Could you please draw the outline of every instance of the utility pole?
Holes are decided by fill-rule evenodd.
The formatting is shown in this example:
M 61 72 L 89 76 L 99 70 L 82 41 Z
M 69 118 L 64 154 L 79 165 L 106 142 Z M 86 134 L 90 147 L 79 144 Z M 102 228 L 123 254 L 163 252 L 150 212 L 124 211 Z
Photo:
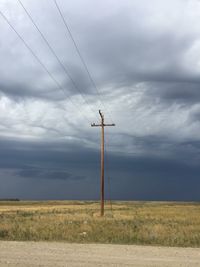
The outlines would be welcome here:
M 101 118 L 101 124 L 97 124 L 93 123 L 90 125 L 93 127 L 101 127 L 101 191 L 100 189 L 101 193 L 101 216 L 104 216 L 104 127 L 107 126 L 115 126 L 115 124 L 105 124 L 104 121 L 104 116 L 100 110 L 99 109 L 99 114 Z

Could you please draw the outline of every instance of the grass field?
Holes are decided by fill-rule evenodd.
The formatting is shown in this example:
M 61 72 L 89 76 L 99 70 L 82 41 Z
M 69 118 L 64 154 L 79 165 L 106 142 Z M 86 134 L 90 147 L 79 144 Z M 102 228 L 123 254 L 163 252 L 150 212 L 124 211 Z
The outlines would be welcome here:
M 181 246 L 200 247 L 200 203 L 147 202 L 114 202 L 111 210 L 108 204 L 105 207 L 105 218 L 99 217 L 99 203 L 95 202 L 74 201 L 57 201 L 31 202 L 27 201 L 5 202 L 0 203 L 0 240 L 32 240 L 37 241 L 41 240 L 56 241 L 62 241 L 84 243 L 94 243 L 143 244 L 149 244 L 169 246 Z

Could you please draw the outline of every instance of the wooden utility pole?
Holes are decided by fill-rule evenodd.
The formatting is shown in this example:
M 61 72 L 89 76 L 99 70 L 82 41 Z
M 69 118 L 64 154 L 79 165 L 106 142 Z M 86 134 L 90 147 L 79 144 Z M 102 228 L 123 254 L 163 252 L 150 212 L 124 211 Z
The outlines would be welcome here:
M 90 125 L 93 127 L 101 127 L 102 131 L 101 129 L 101 212 L 101 216 L 104 216 L 104 127 L 107 126 L 115 126 L 115 124 L 105 124 L 104 121 L 104 116 L 100 110 L 99 109 L 99 113 L 101 118 L 101 124 L 97 124 L 93 123 Z

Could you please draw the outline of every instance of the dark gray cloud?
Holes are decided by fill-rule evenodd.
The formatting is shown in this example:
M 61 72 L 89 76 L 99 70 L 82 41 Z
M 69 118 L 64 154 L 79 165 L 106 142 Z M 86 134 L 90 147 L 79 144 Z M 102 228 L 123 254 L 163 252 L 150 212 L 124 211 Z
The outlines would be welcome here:
M 123 1 L 75 1 L 66 3 L 58 1 L 84 59 L 97 86 L 97 90 L 92 84 L 77 54 L 73 44 L 55 8 L 53 1 L 31 1 L 23 0 L 24 5 L 31 14 L 42 32 L 46 37 L 75 83 L 75 87 L 48 48 L 17 1 L 1 0 L 0 8 L 34 52 L 60 85 L 59 87 L 35 59 L 5 21 L 0 17 L 1 36 L 0 41 L 0 58 L 2 63 L 0 70 L 0 197 L 41 198 L 71 198 L 98 199 L 99 187 L 99 152 L 100 128 L 90 128 L 90 123 L 99 121 L 98 110 L 102 109 L 105 114 L 106 122 L 116 122 L 114 129 L 106 129 L 106 137 L 108 158 L 107 173 L 111 178 L 113 186 L 113 198 L 134 199 L 199 200 L 198 193 L 199 154 L 200 148 L 199 130 L 200 96 L 199 90 L 200 80 L 199 62 L 200 38 L 199 22 L 200 6 L 199 1 L 191 0 L 162 1 L 154 0 L 149 3 L 145 0 Z
M 0 166 L 1 172 L 0 179 L 3 186 L 0 192 L 2 197 L 15 197 L 28 198 L 29 195 L 37 199 L 47 199 L 53 196 L 57 199 L 62 198 L 70 199 L 71 198 L 98 199 L 99 185 L 99 152 L 95 150 L 79 148 L 78 146 L 68 146 L 65 144 L 51 143 L 50 147 L 48 143 L 9 141 L 5 142 L 3 146 L 1 143 L 1 162 Z M 118 155 L 115 153 L 106 153 L 106 197 L 110 197 L 109 192 L 108 178 L 110 178 L 112 197 L 116 199 L 141 199 L 182 200 L 199 200 L 197 188 L 200 182 L 198 178 L 200 170 L 196 155 L 198 151 L 199 143 L 189 143 L 181 144 L 169 153 L 169 148 L 165 147 L 168 152 L 168 157 L 160 157 L 160 151 L 162 148 L 162 141 L 152 137 L 138 141 L 146 145 L 148 151 L 154 151 L 151 155 L 143 155 L 139 156 L 135 154 L 125 155 Z M 16 182 L 20 184 L 20 188 L 13 189 L 12 187 Z M 54 193 L 55 184 L 60 192 Z M 73 189 L 77 192 L 74 197 L 72 193 Z M 186 158 L 182 154 L 183 152 L 188 154 Z M 195 190 L 188 191 L 188 187 Z M 157 149 L 157 153 L 155 154 L 155 148 Z M 38 186 L 42 189 L 38 191 Z M 190 161 L 187 160 L 190 155 Z M 7 191 L 2 189 L 6 187 Z
M 180 82 L 173 82 L 173 80 L 169 81 L 168 83 L 166 82 L 148 83 L 147 86 L 149 91 L 149 95 L 153 97 L 158 97 L 164 102 L 179 102 L 180 104 L 184 104 L 189 106 L 193 104 L 198 103 L 200 99 L 200 95 L 199 88 L 200 84 L 199 82 L 195 82 L 194 78 L 193 81 L 189 82 L 190 81 Z
M 32 177 L 30 178 L 47 179 L 69 180 L 67 179 L 77 180 L 84 179 L 84 176 L 75 176 L 65 171 L 53 170 L 48 169 L 48 170 L 36 168 L 37 167 L 27 167 L 16 172 L 16 176 L 27 178 Z

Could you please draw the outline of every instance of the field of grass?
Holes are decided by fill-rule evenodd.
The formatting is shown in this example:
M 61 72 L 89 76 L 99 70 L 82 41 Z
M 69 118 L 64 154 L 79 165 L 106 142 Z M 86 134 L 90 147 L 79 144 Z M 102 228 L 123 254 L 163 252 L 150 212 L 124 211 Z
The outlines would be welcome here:
M 108 203 L 105 207 L 105 217 L 99 217 L 99 203 L 95 202 L 73 201 L 56 201 L 32 202 L 28 201 L 4 202 L 0 202 L 0 240 L 27 240 L 38 241 L 42 240 L 51 241 L 60 241 L 84 243 L 98 243 L 133 244 L 145 244 L 171 246 L 181 246 L 200 247 L 200 203 L 145 202 L 113 202 L 112 212 Z

